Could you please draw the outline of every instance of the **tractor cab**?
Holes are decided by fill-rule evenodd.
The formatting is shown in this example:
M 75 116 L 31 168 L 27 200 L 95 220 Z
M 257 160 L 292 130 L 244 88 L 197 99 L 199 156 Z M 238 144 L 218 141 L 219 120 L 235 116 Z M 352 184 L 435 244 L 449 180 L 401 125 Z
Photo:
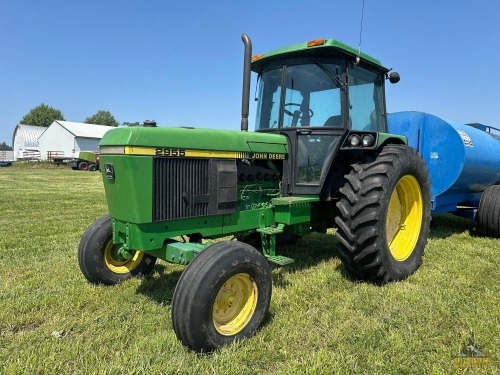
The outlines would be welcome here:
M 255 128 L 256 132 L 276 132 L 286 136 L 289 144 L 290 155 L 283 172 L 285 193 L 289 195 L 320 194 L 327 178 L 333 174 L 331 166 L 340 150 L 367 149 L 376 147 L 378 133 L 388 133 L 385 112 L 384 79 L 388 71 L 376 60 L 365 54 L 358 55 L 357 51 L 334 40 L 319 39 L 313 41 L 278 50 L 265 55 L 254 56 L 252 60 L 252 70 L 258 74 L 258 102 Z

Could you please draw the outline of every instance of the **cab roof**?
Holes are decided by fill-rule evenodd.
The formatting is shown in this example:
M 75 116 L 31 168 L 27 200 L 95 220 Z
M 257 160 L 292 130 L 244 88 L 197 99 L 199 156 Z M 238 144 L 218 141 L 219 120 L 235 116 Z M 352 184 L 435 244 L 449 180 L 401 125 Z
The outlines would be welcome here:
M 359 55 L 357 50 L 343 43 L 333 39 L 317 39 L 312 41 L 298 44 L 274 50 L 264 54 L 259 54 L 252 57 L 252 71 L 257 72 L 258 73 L 265 64 L 279 60 L 297 57 L 319 56 L 333 56 L 346 55 L 355 58 Z M 388 72 L 389 69 L 381 65 L 380 61 L 364 53 L 360 53 L 359 56 L 362 62 L 366 63 L 383 72 Z

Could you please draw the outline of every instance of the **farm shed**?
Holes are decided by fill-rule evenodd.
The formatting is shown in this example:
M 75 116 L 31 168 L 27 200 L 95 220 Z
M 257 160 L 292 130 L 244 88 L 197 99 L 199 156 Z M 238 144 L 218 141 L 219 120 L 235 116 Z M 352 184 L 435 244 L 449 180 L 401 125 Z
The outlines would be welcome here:
M 35 157 L 38 158 L 39 154 L 38 139 L 41 135 L 46 129 L 45 127 L 34 126 L 30 125 L 18 124 L 14 130 L 13 137 L 13 142 L 12 142 L 14 154 L 14 160 L 20 160 L 27 159 Z
M 70 158 L 74 157 L 79 151 L 98 151 L 98 146 L 99 142 L 106 132 L 114 128 L 113 127 L 100 125 L 62 121 L 56 120 L 38 137 L 39 148 L 42 160 L 47 160 L 49 154 Z

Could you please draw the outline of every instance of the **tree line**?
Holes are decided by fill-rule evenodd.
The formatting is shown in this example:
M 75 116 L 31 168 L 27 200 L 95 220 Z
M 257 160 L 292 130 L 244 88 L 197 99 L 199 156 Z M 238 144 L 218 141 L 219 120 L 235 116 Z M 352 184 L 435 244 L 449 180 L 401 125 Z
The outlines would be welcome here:
M 6 144 L 6 142 L 2 142 L 1 144 L 0 142 L 0 151 L 12 151 L 12 147 Z
M 50 126 L 56 120 L 66 121 L 61 111 L 42 103 L 38 106 L 32 109 L 23 117 L 19 123 L 22 124 L 45 127 Z M 84 123 L 102 125 L 116 127 L 120 125 L 113 115 L 108 110 L 98 110 L 96 113 L 89 117 L 85 118 Z M 138 126 L 140 122 L 123 122 L 122 126 Z

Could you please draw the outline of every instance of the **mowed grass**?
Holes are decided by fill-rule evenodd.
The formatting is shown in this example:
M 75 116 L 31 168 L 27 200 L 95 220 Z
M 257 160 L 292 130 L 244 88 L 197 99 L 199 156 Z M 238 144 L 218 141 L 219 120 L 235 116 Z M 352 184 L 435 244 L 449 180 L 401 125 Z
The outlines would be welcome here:
M 313 234 L 284 249 L 282 254 L 296 259 L 296 263 L 283 267 L 273 267 L 273 293 L 270 311 L 261 330 L 251 339 L 227 347 L 210 355 L 196 355 L 183 347 L 174 334 L 170 316 L 173 290 L 183 268 L 159 261 L 152 275 L 109 287 L 90 285 L 81 274 L 77 262 L 78 243 L 87 226 L 107 211 L 100 173 L 73 171 L 68 168 L 0 168 L 0 374 L 175 374 L 391 374 L 466 373 L 468 369 L 454 369 L 452 361 L 473 329 L 479 348 L 489 355 L 489 367 L 472 373 L 500 373 L 500 283 L 498 265 L 500 241 L 474 236 L 474 222 L 447 215 L 433 217 L 432 230 L 422 267 L 406 281 L 380 287 L 350 280 L 336 253 L 337 243 L 333 235 Z

